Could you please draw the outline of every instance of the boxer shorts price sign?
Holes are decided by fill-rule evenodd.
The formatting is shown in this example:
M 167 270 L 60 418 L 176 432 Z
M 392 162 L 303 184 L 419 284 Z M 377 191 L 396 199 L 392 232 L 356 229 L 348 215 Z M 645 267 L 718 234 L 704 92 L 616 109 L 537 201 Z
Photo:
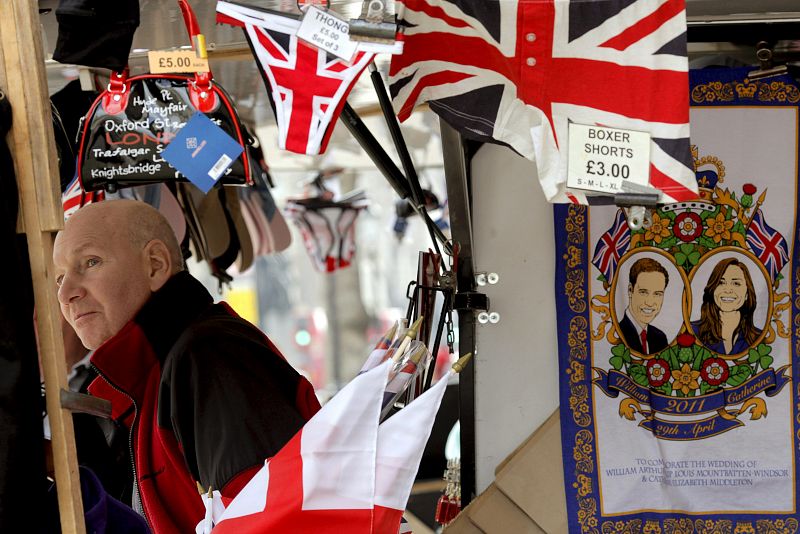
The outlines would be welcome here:
M 297 37 L 310 44 L 345 60 L 350 61 L 355 53 L 358 44 L 349 39 L 349 26 L 348 22 L 309 4 L 297 33 Z
M 650 152 L 650 134 L 643 132 L 571 123 L 569 127 L 568 150 L 569 148 L 567 186 L 571 188 L 583 189 L 607 193 L 615 193 L 620 191 L 622 182 L 627 181 L 647 186 L 649 182 Z

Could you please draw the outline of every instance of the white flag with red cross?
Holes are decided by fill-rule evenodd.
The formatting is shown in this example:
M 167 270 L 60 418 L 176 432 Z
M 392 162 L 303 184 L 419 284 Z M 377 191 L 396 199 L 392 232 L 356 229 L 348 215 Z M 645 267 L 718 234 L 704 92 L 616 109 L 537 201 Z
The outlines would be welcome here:
M 424 449 L 449 378 L 449 374 L 403 409 L 379 426 L 379 415 L 390 363 L 388 361 L 356 377 L 330 401 L 262 468 L 229 505 L 217 522 L 212 534 L 284 533 L 313 532 L 319 534 L 397 534 Z

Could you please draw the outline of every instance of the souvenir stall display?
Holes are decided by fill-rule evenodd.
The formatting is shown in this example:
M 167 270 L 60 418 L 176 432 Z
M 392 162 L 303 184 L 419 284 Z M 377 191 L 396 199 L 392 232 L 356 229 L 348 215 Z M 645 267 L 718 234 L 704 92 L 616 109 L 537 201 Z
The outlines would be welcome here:
M 528 309 L 529 314 L 551 313 L 557 321 L 562 460 L 569 532 L 793 532 L 799 529 L 796 505 L 800 409 L 794 347 L 800 346 L 796 228 L 800 86 L 785 69 L 688 68 L 686 0 L 496 0 L 364 0 L 360 17 L 345 18 L 336 2 L 176 0 L 192 48 L 166 39 L 146 50 L 150 68 L 142 74 L 131 49 L 147 3 L 127 0 L 113 13 L 97 2 L 60 0 L 54 60 L 79 65 L 79 77 L 49 98 L 54 133 L 45 180 L 59 184 L 61 210 L 30 210 L 50 196 L 32 185 L 34 163 L 24 159 L 22 197 L 30 243 L 52 253 L 52 237 L 81 206 L 128 198 L 150 204 L 167 219 L 184 256 L 205 263 L 222 296 L 261 258 L 290 251 L 294 230 L 307 254 L 286 271 L 304 291 L 328 289 L 327 309 L 295 296 L 306 309 L 284 320 L 305 325 L 318 311 L 327 314 L 310 331 L 338 337 L 336 280 L 345 293 L 358 283 L 360 222 L 383 209 L 363 182 L 338 180 L 350 169 L 332 155 L 339 120 L 394 193 L 385 230 L 396 248 L 415 224 L 424 236 L 409 282 L 395 315 L 370 328 L 381 335 L 350 381 L 335 372 L 330 400 L 249 480 L 233 500 L 197 483 L 206 517 L 190 518 L 198 534 L 236 532 L 350 532 L 402 534 L 412 531 L 403 516 L 447 386 L 466 367 L 459 389 L 459 458 L 448 460 L 431 521 L 453 530 L 476 493 L 475 403 L 477 326 L 500 322 L 481 286 L 499 283 L 499 274 L 474 269 L 470 160 L 485 142 L 508 147 L 533 166 L 544 199 L 555 206 L 555 309 Z M 423 106 L 438 116 L 446 194 L 420 175 L 399 124 Z M 80 482 L 72 455 L 74 438 L 61 415 L 53 416 L 62 525 L 80 523 Z M 205 38 L 195 13 L 203 3 L 203 22 L 222 34 L 240 36 L 238 55 L 259 78 L 243 94 L 226 92 L 229 80 L 211 59 L 225 58 L 224 43 Z M 39 294 L 36 307 L 46 310 L 43 364 L 49 413 L 64 405 L 62 351 L 50 350 L 60 335 L 51 313 L 58 304 Z M 272 149 L 312 160 L 298 193 L 271 162 Z M 259 95 L 276 129 L 275 147 L 262 142 L 263 121 L 242 112 L 236 100 L 257 108 Z M 367 111 L 354 107 L 352 95 L 367 70 L 375 104 Z M 46 259 L 32 257 L 35 287 L 52 287 Z M 361 118 L 366 112 L 380 117 L 381 142 Z M 0 57 L 1 82 L 23 68 Z M 0 46 L 13 42 L 9 24 L 0 23 Z M 514 353 L 481 362 L 513 366 Z M 92 411 L 78 394 L 68 409 Z M 333 339 L 330 360 L 342 351 Z M 310 341 L 295 334 L 298 347 Z
M 700 194 L 697 199 L 658 205 L 643 228 L 631 228 L 628 210 L 610 207 L 557 206 L 555 218 L 563 454 L 570 531 L 790 532 L 796 530 L 797 450 L 796 353 L 797 273 L 793 272 L 797 253 L 798 121 L 800 85 L 788 75 L 750 79 L 753 68 L 709 68 L 691 72 L 691 129 L 693 164 Z

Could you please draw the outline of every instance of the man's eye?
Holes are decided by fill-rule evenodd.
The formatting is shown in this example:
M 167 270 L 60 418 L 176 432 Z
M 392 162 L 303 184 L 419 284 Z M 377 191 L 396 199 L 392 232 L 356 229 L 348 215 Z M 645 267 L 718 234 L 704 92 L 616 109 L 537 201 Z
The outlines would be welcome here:
M 64 275 L 60 275 L 56 277 L 55 282 L 56 286 L 59 287 L 61 286 L 63 281 Z
M 92 267 L 98 265 L 100 262 L 101 261 L 97 258 L 88 258 L 86 262 L 87 267 Z

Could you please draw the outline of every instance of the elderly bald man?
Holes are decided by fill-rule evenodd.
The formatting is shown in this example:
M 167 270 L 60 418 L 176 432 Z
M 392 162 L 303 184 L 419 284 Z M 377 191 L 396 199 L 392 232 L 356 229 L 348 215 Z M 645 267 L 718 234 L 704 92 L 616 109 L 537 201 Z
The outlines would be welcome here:
M 263 333 L 236 315 L 226 303 L 215 303 L 205 288 L 184 269 L 180 248 L 166 218 L 146 203 L 130 200 L 113 200 L 85 206 L 70 217 L 54 242 L 54 263 L 60 309 L 85 346 L 95 351 L 90 362 L 100 376 L 89 386 L 89 393 L 112 401 L 112 416 L 130 436 L 135 481 L 133 503 L 156 534 L 193 532 L 205 511 L 195 484 L 220 490 L 224 498 L 232 498 L 271 455 L 275 454 L 320 407 L 309 383 L 292 368 Z

